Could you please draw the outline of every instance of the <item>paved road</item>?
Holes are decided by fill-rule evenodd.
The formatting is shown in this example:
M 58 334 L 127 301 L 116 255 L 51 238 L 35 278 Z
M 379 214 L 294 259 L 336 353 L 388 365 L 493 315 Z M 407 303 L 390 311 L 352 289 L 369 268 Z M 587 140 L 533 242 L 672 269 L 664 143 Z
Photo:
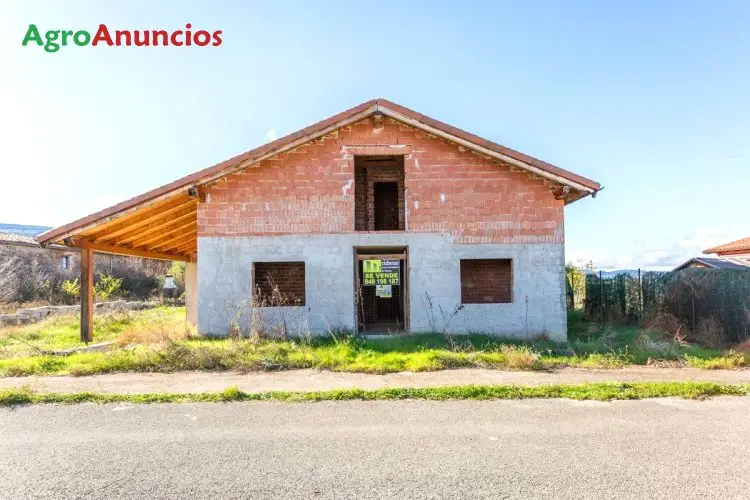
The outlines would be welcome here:
M 558 400 L 474 402 L 332 402 L 307 404 L 255 403 L 159 405 L 116 405 L 34 406 L 0 409 L 0 497 L 5 498 L 396 498 L 746 498 L 750 493 L 750 398 L 719 398 L 702 402 L 669 399 L 607 403 Z

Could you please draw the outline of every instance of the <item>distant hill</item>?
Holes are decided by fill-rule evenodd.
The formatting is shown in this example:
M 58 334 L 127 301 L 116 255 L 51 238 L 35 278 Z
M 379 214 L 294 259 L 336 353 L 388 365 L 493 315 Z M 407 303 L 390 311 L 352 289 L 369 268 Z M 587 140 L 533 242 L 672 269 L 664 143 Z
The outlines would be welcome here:
M 19 234 L 27 236 L 34 237 L 52 228 L 51 227 L 45 226 L 26 225 L 16 224 L 10 224 L 0 223 L 0 233 L 6 233 Z
M 638 269 L 620 269 L 622 270 L 601 271 L 601 276 L 604 278 L 608 278 L 619 275 L 623 274 L 638 277 Z M 587 271 L 587 274 L 594 274 L 598 276 L 600 271 L 596 270 Z M 641 273 L 642 275 L 647 272 L 653 272 L 655 271 L 645 269 L 641 269 Z M 663 272 L 662 270 L 657 272 Z

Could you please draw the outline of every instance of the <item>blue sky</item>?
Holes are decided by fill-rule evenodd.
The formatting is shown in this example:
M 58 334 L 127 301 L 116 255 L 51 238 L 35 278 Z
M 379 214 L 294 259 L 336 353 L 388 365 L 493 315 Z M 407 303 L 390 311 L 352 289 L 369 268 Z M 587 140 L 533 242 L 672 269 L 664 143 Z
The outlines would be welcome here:
M 592 259 L 599 268 L 670 268 L 712 244 L 750 235 L 748 216 L 750 177 L 750 3 L 739 1 L 709 2 L 561 2 L 246 2 L 4 2 L 0 8 L 0 160 L 3 190 L 0 200 L 0 221 L 57 226 L 266 142 L 269 136 L 286 134 L 373 97 L 384 97 L 451 124 L 602 182 L 605 188 L 596 199 L 585 199 L 566 208 L 566 250 L 569 260 Z M 181 29 L 188 21 L 195 29 L 224 30 L 221 47 L 146 48 L 66 47 L 53 54 L 21 43 L 30 22 L 42 29 L 96 30 L 100 22 L 117 29 Z

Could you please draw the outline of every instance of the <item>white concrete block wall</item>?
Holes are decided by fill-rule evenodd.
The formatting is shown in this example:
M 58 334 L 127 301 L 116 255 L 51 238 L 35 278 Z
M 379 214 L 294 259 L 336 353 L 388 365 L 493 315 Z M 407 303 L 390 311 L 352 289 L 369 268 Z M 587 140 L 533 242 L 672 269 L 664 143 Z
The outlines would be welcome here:
M 448 330 L 453 333 L 484 333 L 521 338 L 530 338 L 543 333 L 556 340 L 566 340 L 564 249 L 562 244 L 515 244 L 457 245 L 449 235 L 438 233 L 407 233 L 267 236 L 259 237 L 200 237 L 198 241 L 198 320 L 200 333 L 225 336 L 235 320 L 243 330 L 249 328 L 252 311 L 250 306 L 252 261 L 305 261 L 306 306 L 286 308 L 264 308 L 260 311 L 267 324 L 276 323 L 282 314 L 290 333 L 308 330 L 315 334 L 323 334 L 332 328 L 354 329 L 356 325 L 354 278 L 354 247 L 408 246 L 409 325 L 412 332 L 442 331 L 444 324 L 440 306 L 449 317 L 461 301 L 460 260 L 466 258 L 511 258 L 513 268 L 513 302 L 509 304 L 467 304 L 451 321 Z M 426 293 L 431 297 L 432 309 L 427 306 Z

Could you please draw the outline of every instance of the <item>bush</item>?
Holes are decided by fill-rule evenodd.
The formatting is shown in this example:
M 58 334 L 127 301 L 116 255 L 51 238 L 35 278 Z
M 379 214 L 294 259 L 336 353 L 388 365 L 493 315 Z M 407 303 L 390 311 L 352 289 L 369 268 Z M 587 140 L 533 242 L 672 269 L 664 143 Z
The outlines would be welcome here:
M 94 286 L 94 291 L 96 300 L 101 301 L 106 301 L 117 296 L 121 290 L 123 280 L 107 274 L 100 274 L 97 281 Z
M 67 280 L 63 282 L 61 288 L 63 297 L 66 303 L 73 303 L 77 301 L 80 297 L 81 286 L 79 282 L 78 278 L 72 280 Z

